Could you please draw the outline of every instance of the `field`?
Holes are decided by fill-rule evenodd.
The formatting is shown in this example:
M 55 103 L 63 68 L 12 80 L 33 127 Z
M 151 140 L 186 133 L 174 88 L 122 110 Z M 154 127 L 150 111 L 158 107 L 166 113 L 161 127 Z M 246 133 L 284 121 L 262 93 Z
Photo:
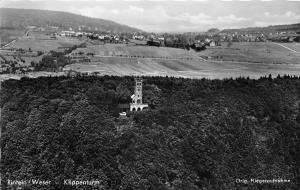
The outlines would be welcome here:
M 48 52 L 52 50 L 56 50 L 60 48 L 64 48 L 71 47 L 74 45 L 82 43 L 81 41 L 75 39 L 71 39 L 61 38 L 54 40 L 56 39 L 37 39 L 25 38 L 26 37 L 19 39 L 15 42 L 5 48 L 12 48 L 16 49 L 21 48 L 27 50 L 28 50 L 30 47 L 32 51 L 39 51 Z
M 170 76 L 196 78 L 224 78 L 237 77 L 241 76 L 255 78 L 271 74 L 275 76 L 279 74 L 300 75 L 300 53 L 296 53 L 299 48 L 299 44 L 291 43 L 278 44 L 267 42 L 233 43 L 229 48 L 225 42 L 222 46 L 212 47 L 200 52 L 196 52 L 192 50 L 187 51 L 182 49 L 162 47 L 142 46 L 119 44 L 91 45 L 88 41 L 71 38 L 58 37 L 57 39 L 51 39 L 49 35 L 34 33 L 29 33 L 29 35 L 21 37 L 13 43 L 7 48 L 20 48 L 27 49 L 31 48 L 34 51 L 43 51 L 58 50 L 62 47 L 68 47 L 85 42 L 89 45 L 85 48 L 78 48 L 71 53 L 76 55 L 92 53 L 95 56 L 88 56 L 92 61 L 88 63 L 81 62 L 66 66 L 66 69 L 71 69 L 84 72 L 90 72 L 97 71 L 104 75 L 133 75 Z M 26 58 L 27 65 L 32 61 L 31 58 Z M 209 60 L 204 60 L 202 56 L 207 56 Z
M 203 77 L 212 79 L 236 77 L 245 76 L 243 77 L 257 78 L 271 74 L 274 76 L 287 74 L 292 75 L 299 75 L 300 71 L 300 65 L 281 65 L 259 64 L 250 64 L 235 62 L 226 62 L 222 63 L 218 62 L 212 62 L 200 60 L 191 60 L 187 61 L 181 60 L 166 60 L 144 59 L 134 58 L 130 59 L 126 58 L 119 58 L 118 62 L 115 58 L 105 58 L 105 61 L 101 62 L 87 63 L 79 63 L 66 66 L 67 68 L 83 72 L 90 72 L 97 71 L 104 75 L 106 74 L 111 75 L 134 75 L 157 76 L 170 76 L 190 78 L 203 78 Z
M 16 41 L 13 42 L 6 46 L 5 49 L 17 49 L 21 48 L 28 51 L 29 47 L 32 51 L 39 51 L 48 52 L 52 50 L 57 50 L 60 48 L 66 48 L 71 47 L 74 45 L 79 45 L 79 44 L 84 42 L 85 41 L 79 39 L 62 37 L 53 38 L 47 33 L 49 32 L 29 32 L 28 35 L 24 35 L 24 31 L 22 36 L 17 38 Z
M 213 47 L 199 53 L 197 53 L 192 50 L 189 51 L 181 49 L 161 47 L 137 46 L 128 46 L 124 45 L 108 44 L 96 46 L 90 46 L 86 48 L 78 48 L 72 53 L 95 53 L 91 63 L 77 63 L 65 67 L 75 70 L 86 72 L 98 71 L 103 74 L 128 75 L 133 75 L 137 74 L 141 75 L 162 76 L 170 76 L 194 78 L 226 78 L 244 76 L 254 78 L 271 74 L 274 76 L 287 74 L 294 75 L 299 75 L 300 71 L 300 59 L 298 54 L 291 51 L 276 44 L 266 43 L 234 43 L 230 48 L 225 45 L 218 47 Z M 218 56 L 224 56 L 217 60 L 212 59 L 204 60 L 199 56 Z
M 300 43 L 282 43 L 281 45 L 285 46 L 299 53 L 300 53 Z
M 210 57 L 215 60 L 227 61 L 248 62 L 262 63 L 271 64 L 296 64 L 300 63 L 300 54 L 283 47 L 282 45 L 286 46 L 290 46 L 295 49 L 299 50 L 299 44 L 292 43 L 290 44 L 286 43 L 282 43 L 279 45 L 274 43 L 268 42 L 245 42 L 241 43 L 234 43 L 229 47 L 227 47 L 227 43 L 222 44 L 222 46 L 210 47 L 204 51 L 200 52 L 201 55 Z
M 12 41 L 3 48 L 3 50 L 0 50 L 0 54 L 7 60 L 10 61 L 14 61 L 23 66 L 29 66 L 33 60 L 33 62 L 39 62 L 45 54 L 52 50 L 57 51 L 59 51 L 64 50 L 59 48 L 66 48 L 83 43 L 83 41 L 78 39 L 72 38 L 65 38 L 63 37 L 53 38 L 52 39 L 50 35 L 47 35 L 47 32 L 30 32 L 25 34 L 23 30 L 19 35 L 22 35 L 18 37 L 15 40 L 11 39 Z M 26 53 L 23 55 L 9 50 L 12 49 L 16 50 L 20 48 L 26 51 L 32 50 L 33 52 L 40 51 L 46 53 L 40 56 L 30 56 L 26 55 Z
M 13 40 L 17 39 L 17 38 L 22 36 L 23 34 L 24 36 L 25 30 L 21 30 L 9 29 L 0 29 L 0 36 L 1 42 L 0 47 L 1 47 L 6 44 L 12 41 Z
M 135 57 L 156 58 L 171 58 L 192 57 L 198 57 L 197 53 L 191 50 L 191 51 L 175 48 L 158 47 L 150 46 L 140 46 L 121 44 L 107 44 L 103 45 L 89 46 L 86 48 L 79 48 L 74 51 L 74 53 L 82 52 L 86 54 L 87 53 L 94 53 L 95 55 L 104 56 L 124 56 Z

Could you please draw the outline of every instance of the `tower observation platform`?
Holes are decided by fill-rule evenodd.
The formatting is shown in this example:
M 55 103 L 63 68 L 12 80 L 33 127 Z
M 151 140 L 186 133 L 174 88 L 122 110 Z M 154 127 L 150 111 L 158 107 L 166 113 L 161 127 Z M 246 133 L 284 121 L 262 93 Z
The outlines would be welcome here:
M 134 93 L 131 97 L 132 101 L 130 104 L 130 111 L 141 111 L 148 108 L 148 104 L 144 104 L 142 100 L 143 99 L 142 96 L 143 95 L 142 92 L 143 81 L 142 78 L 138 78 L 140 77 L 136 78 L 135 79 L 135 89 Z

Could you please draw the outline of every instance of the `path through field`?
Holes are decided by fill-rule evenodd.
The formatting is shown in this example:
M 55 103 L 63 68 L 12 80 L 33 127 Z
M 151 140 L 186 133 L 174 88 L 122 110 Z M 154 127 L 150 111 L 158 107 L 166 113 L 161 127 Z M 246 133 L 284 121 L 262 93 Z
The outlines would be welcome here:
M 273 43 L 278 45 L 291 51 L 295 53 L 300 53 L 300 52 L 297 51 L 286 46 L 282 44 L 273 42 Z
M 202 61 L 208 61 L 206 60 L 201 57 L 190 57 L 192 58 L 184 57 L 175 57 L 171 58 L 161 57 L 137 57 L 140 59 L 145 59 L 160 60 L 183 60 L 194 59 L 198 59 Z M 111 55 L 112 56 L 104 55 L 93 55 L 96 57 L 109 58 L 114 58 L 131 59 L 134 57 L 123 57 Z
M 12 41 L 2 47 L 3 48 L 5 48 L 12 45 L 16 42 L 16 40 L 12 40 Z

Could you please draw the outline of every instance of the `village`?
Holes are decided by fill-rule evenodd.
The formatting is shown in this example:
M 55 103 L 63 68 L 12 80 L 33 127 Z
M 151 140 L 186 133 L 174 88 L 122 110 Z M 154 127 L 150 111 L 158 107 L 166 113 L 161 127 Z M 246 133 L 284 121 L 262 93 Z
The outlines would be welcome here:
M 0 190 L 203 190 L 284 190 L 300 189 L 299 161 L 300 149 L 300 19 L 299 3 L 295 1 L 203 0 L 146 0 L 88 0 L 13 0 L 0 2 L 0 186 Z
M 42 71 L 38 63 L 45 62 L 48 58 L 52 59 L 52 64 L 57 65 L 58 58 L 56 53 L 53 58 L 53 52 L 62 53 L 64 57 L 68 60 L 66 64 L 99 62 L 99 56 L 105 57 L 138 58 L 152 58 L 171 59 L 175 57 L 163 57 L 147 56 L 147 53 L 124 54 L 122 51 L 116 51 L 115 48 L 123 48 L 140 47 L 146 51 L 149 46 L 171 48 L 178 48 L 188 52 L 193 51 L 200 52 L 198 56 L 204 59 L 210 59 L 216 57 L 218 59 L 223 56 L 217 56 L 213 55 L 207 56 L 204 50 L 213 51 L 224 47 L 225 44 L 228 48 L 233 43 L 266 43 L 270 42 L 281 43 L 290 43 L 294 44 L 299 42 L 299 32 L 292 31 L 270 32 L 263 31 L 261 32 L 251 32 L 226 31 L 222 32 L 216 29 L 201 33 L 187 33 L 179 34 L 135 32 L 131 33 L 117 33 L 109 31 L 105 32 L 98 28 L 94 28 L 82 26 L 78 26 L 76 30 L 72 28 L 68 30 L 62 30 L 61 28 L 52 26 L 45 27 L 29 26 L 25 32 L 24 35 L 2 46 L 0 50 L 0 73 L 5 74 L 25 74 L 29 72 Z M 43 71 L 50 71 L 70 73 L 69 69 L 64 68 L 64 64 L 51 69 L 45 67 Z M 107 49 L 106 47 L 112 48 L 109 52 L 95 49 L 90 47 L 97 47 Z M 87 51 L 89 48 L 91 51 Z

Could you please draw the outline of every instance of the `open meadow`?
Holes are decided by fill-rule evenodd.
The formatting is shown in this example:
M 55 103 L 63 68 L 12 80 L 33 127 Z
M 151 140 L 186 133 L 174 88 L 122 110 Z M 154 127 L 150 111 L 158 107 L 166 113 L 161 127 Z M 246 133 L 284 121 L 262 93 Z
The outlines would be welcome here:
M 188 51 L 182 49 L 162 47 L 136 46 L 128 46 L 124 44 L 109 44 L 94 46 L 89 46 L 86 48 L 79 48 L 72 52 L 75 54 L 84 54 L 93 53 L 92 62 L 88 63 L 78 63 L 66 66 L 66 68 L 82 72 L 90 72 L 97 71 L 103 74 L 130 75 L 170 76 L 193 78 L 222 78 L 239 77 L 241 76 L 255 78 L 271 74 L 274 76 L 287 74 L 292 75 L 300 75 L 300 55 L 276 44 L 270 43 L 250 43 L 233 43 L 231 47 L 224 46 L 218 47 L 212 47 L 199 53 L 192 50 Z M 223 58 L 205 60 L 200 56 L 215 56 L 217 55 Z
M 229 48 L 225 42 L 222 46 L 210 47 L 203 51 L 198 52 L 176 48 L 115 44 L 93 45 L 86 39 L 69 38 L 63 37 L 52 38 L 48 35 L 40 33 L 35 33 L 31 32 L 28 36 L 24 36 L 18 39 L 6 48 L 17 48 L 27 49 L 31 48 L 32 51 L 41 51 L 48 52 L 52 50 L 58 51 L 62 48 L 70 47 L 74 45 L 78 45 L 85 42 L 88 47 L 79 48 L 75 49 L 70 55 L 89 57 L 90 62 L 77 61 L 77 63 L 65 66 L 65 69 L 70 69 L 82 72 L 99 72 L 103 75 L 130 75 L 169 76 L 193 78 L 223 78 L 238 77 L 242 76 L 246 77 L 255 78 L 271 74 L 275 76 L 279 74 L 300 75 L 300 61 L 299 44 L 293 43 L 283 43 L 279 44 L 268 42 L 264 42 L 232 43 Z M 29 66 L 31 61 L 38 62 L 43 58 L 41 57 L 23 58 Z M 202 58 L 207 56 L 207 60 Z
M 204 78 L 217 79 L 234 77 L 232 78 L 243 76 L 253 78 L 257 78 L 271 74 L 274 76 L 287 74 L 292 75 L 300 75 L 300 65 L 277 65 L 248 63 L 232 62 L 222 62 L 224 63 L 210 61 L 196 60 L 166 60 L 131 58 L 132 59 L 124 58 L 116 58 L 112 57 L 110 58 L 102 58 L 106 61 L 100 62 L 82 63 L 78 63 L 66 66 L 66 68 L 82 72 L 92 72 L 96 71 L 101 73 L 103 75 L 120 75 L 118 76 L 128 75 L 161 76 L 169 76 L 189 78 Z
M 80 45 L 78 44 L 85 42 L 81 39 L 75 38 L 71 38 L 56 36 L 51 35 L 51 33 L 45 31 L 45 32 L 30 31 L 26 33 L 22 30 L 22 36 L 20 33 L 18 37 L 17 37 L 15 41 L 7 45 L 2 49 L 17 49 L 22 48 L 20 49 L 28 50 L 29 48 L 33 51 L 37 51 L 48 52 L 52 50 L 56 51 L 61 48 L 67 48 L 71 47 L 75 45 Z M 13 40 L 12 38 L 11 41 Z
M 52 50 L 57 50 L 61 48 L 67 48 L 71 47 L 75 45 L 78 45 L 83 42 L 77 39 L 66 38 L 60 37 L 56 39 L 52 39 L 48 37 L 42 38 L 35 38 L 28 36 L 30 37 L 23 37 L 18 39 L 13 43 L 5 48 L 8 49 L 17 49 L 21 48 L 25 50 L 28 50 L 29 48 L 33 51 L 37 51 L 48 52 Z
M 67 48 L 69 48 L 75 45 L 78 45 L 84 42 L 80 39 L 73 38 L 59 37 L 55 37 L 50 35 L 46 32 L 31 32 L 33 31 L 28 32 L 20 31 L 19 33 L 15 33 L 15 38 L 12 37 L 13 32 L 10 36 L 10 41 L 6 41 L 6 43 L 0 51 L 0 62 L 2 59 L 2 62 L 7 61 L 13 62 L 22 66 L 22 67 L 26 66 L 30 66 L 32 62 L 38 63 L 46 55 L 51 51 L 63 51 Z M 37 52 L 39 52 L 42 54 L 37 55 Z
M 229 46 L 229 48 L 227 43 L 223 43 L 222 46 L 209 47 L 205 50 L 199 53 L 199 54 L 203 56 L 207 56 L 214 60 L 227 61 L 249 62 L 253 62 L 271 64 L 296 64 L 300 63 L 300 53 L 294 52 L 300 49 L 298 43 L 282 43 L 278 44 L 270 42 L 236 42 Z M 283 46 L 285 46 L 296 49 L 293 51 Z
M 286 47 L 291 49 L 292 50 L 296 51 L 298 54 L 299 56 L 300 50 L 300 43 L 282 43 L 281 45 L 285 46 Z
M 25 30 L 8 29 L 2 28 L 0 30 L 0 40 L 1 38 L 0 43 L 1 43 L 0 46 L 1 47 L 6 44 L 14 40 L 23 35 L 24 35 L 25 31 Z
M 101 45 L 89 46 L 85 48 L 77 48 L 77 49 L 73 51 L 73 53 L 77 53 L 82 52 L 86 54 L 88 53 L 92 53 L 99 56 L 126 56 L 133 57 L 154 58 L 172 58 L 193 57 L 198 57 L 197 53 L 191 50 L 191 51 L 175 48 L 160 47 L 148 46 L 138 46 L 134 45 L 118 44 L 103 44 L 105 45 Z

